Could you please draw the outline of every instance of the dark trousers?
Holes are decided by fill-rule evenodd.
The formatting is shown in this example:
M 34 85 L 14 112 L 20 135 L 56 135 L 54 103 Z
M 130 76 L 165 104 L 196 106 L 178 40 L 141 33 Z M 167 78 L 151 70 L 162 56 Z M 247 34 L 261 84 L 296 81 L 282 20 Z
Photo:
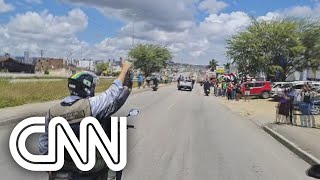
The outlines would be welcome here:
M 289 115 L 290 123 L 293 124 L 293 111 L 294 113 L 293 109 L 294 109 L 293 99 L 290 99 L 289 104 Z
M 227 99 L 230 100 L 232 99 L 232 92 L 227 92 Z
M 116 174 L 116 180 L 121 180 L 122 175 L 122 171 L 117 171 Z

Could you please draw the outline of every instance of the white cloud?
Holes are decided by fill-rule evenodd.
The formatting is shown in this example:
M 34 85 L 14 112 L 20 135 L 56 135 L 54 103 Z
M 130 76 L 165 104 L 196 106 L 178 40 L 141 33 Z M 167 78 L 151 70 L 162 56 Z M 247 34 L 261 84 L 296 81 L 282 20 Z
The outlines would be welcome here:
M 3 13 L 8 12 L 14 10 L 14 6 L 10 4 L 7 4 L 4 0 L 0 0 L 0 13 Z
M 27 12 L 23 14 L 18 14 L 7 24 L 0 27 L 0 52 L 9 52 L 12 54 L 22 55 L 25 50 L 30 51 L 30 55 L 39 56 L 41 49 L 45 50 L 45 55 L 57 57 L 65 57 L 72 52 L 74 57 L 94 58 L 98 59 L 105 58 L 113 58 L 117 59 L 121 56 L 126 57 L 128 52 L 132 47 L 132 24 L 129 22 L 123 27 L 119 31 L 118 35 L 112 38 L 107 38 L 93 45 L 81 41 L 75 36 L 79 32 L 85 30 L 88 24 L 88 17 L 79 9 L 74 9 L 65 16 L 55 16 L 46 11 L 41 13 L 31 12 Z M 202 22 L 198 25 L 192 21 L 178 21 L 177 26 L 181 26 L 179 31 L 176 29 L 173 31 L 169 29 L 158 27 L 148 21 L 140 20 L 135 23 L 135 44 L 142 43 L 159 43 L 171 49 L 175 56 L 174 60 L 178 61 L 182 58 L 184 62 L 200 64 L 206 64 L 211 58 L 215 58 L 225 63 L 224 51 L 225 38 L 239 31 L 249 24 L 250 19 L 246 13 L 242 12 L 234 12 L 229 14 L 224 13 L 220 14 L 211 14 Z
M 258 17 L 259 20 L 270 20 L 281 17 L 287 17 L 285 16 L 292 17 L 298 17 L 302 18 L 307 17 L 320 17 L 320 4 L 316 3 L 313 7 L 307 6 L 295 6 L 284 9 L 278 10 L 272 12 L 268 12 L 266 15 Z
M 8 52 L 17 55 L 22 55 L 24 51 L 30 51 L 30 55 L 36 56 L 40 54 L 40 50 L 44 50 L 46 55 L 55 57 L 64 56 L 69 52 L 78 50 L 82 47 L 88 47 L 88 43 L 82 42 L 77 39 L 76 33 L 85 30 L 88 24 L 88 17 L 81 9 L 73 9 L 65 16 L 55 16 L 45 11 L 41 13 L 33 12 L 27 12 L 23 14 L 18 14 L 14 17 L 11 20 L 8 24 L 0 26 L 0 52 Z
M 268 12 L 267 14 L 263 16 L 260 16 L 256 19 L 260 21 L 260 20 L 263 21 L 268 21 L 276 19 L 282 16 L 283 16 L 283 14 L 276 12 Z
M 313 11 L 313 9 L 311 7 L 307 6 L 296 6 L 285 10 L 284 13 L 290 16 L 295 16 L 299 17 L 308 16 L 312 15 Z
M 208 11 L 210 13 L 218 13 L 222 10 L 226 8 L 228 5 L 228 4 L 222 1 L 214 0 L 206 0 L 202 1 L 199 5 L 199 8 L 202 10 Z
M 119 37 L 115 37 L 110 39 L 106 39 L 102 42 L 95 45 L 96 51 L 110 53 L 115 55 L 119 52 L 123 53 L 131 48 L 132 40 L 132 25 L 133 17 L 131 14 L 136 13 L 135 22 L 135 43 L 141 42 L 158 43 L 165 45 L 171 49 L 175 56 L 174 60 L 178 61 L 181 57 L 185 62 L 201 64 L 207 64 L 207 61 L 214 57 L 219 59 L 223 63 L 225 60 L 224 52 L 225 38 L 246 26 L 250 19 L 246 13 L 240 12 L 236 12 L 228 14 L 215 14 L 229 5 L 221 1 L 210 1 L 206 0 L 199 3 L 199 0 L 179 0 L 175 1 L 169 0 L 156 1 L 150 0 L 129 0 L 119 1 L 115 0 L 105 1 L 92 0 L 94 1 L 74 0 L 69 0 L 70 2 L 84 5 L 85 4 L 95 7 L 108 17 L 116 18 L 123 21 L 127 24 L 119 31 Z M 198 25 L 195 22 L 195 14 L 198 9 L 206 10 L 210 15 L 205 20 Z M 106 43 L 110 46 L 105 47 Z
M 26 2 L 31 4 L 34 3 L 38 4 L 42 4 L 42 0 L 26 0 Z
M 225 51 L 225 39 L 238 32 L 243 30 L 250 24 L 251 20 L 248 14 L 240 11 L 228 13 L 219 13 L 228 5 L 222 1 L 213 0 L 209 1 L 189 0 L 164 0 L 160 1 L 146 0 L 110 0 L 106 1 L 94 0 L 90 1 L 80 0 L 67 0 L 70 2 L 79 4 L 85 6 L 90 6 L 94 7 L 108 17 L 120 20 L 126 24 L 119 31 L 117 35 L 111 38 L 106 38 L 100 42 L 92 45 L 86 42 L 81 41 L 77 38 L 77 34 L 87 28 L 89 19 L 85 13 L 79 9 L 73 9 L 64 16 L 56 16 L 46 11 L 40 13 L 34 12 L 27 12 L 23 14 L 18 14 L 10 20 L 10 22 L 4 25 L 0 25 L 0 52 L 8 51 L 13 54 L 22 55 L 24 50 L 29 50 L 31 55 L 39 55 L 41 49 L 45 50 L 45 55 L 57 57 L 64 57 L 72 51 L 74 57 L 79 57 L 100 59 L 126 57 L 128 52 L 132 47 L 132 26 L 133 18 L 132 14 L 136 12 L 135 23 L 135 44 L 142 43 L 156 43 L 164 45 L 171 49 L 175 56 L 174 60 L 178 62 L 181 58 L 185 62 L 199 64 L 207 64 L 210 59 L 214 58 L 220 61 L 221 64 L 226 62 Z M 268 13 L 257 18 L 261 20 L 269 20 L 286 15 L 294 15 L 300 17 L 307 14 L 313 15 L 319 12 L 319 6 L 310 7 L 306 6 L 298 6 Z M 195 12 L 200 9 L 208 12 L 208 16 L 201 22 L 196 23 Z
M 151 28 L 156 28 L 167 31 L 180 31 L 186 28 L 186 24 L 191 24 L 194 20 L 194 16 L 197 9 L 194 4 L 199 0 L 174 0 L 176 1 L 168 0 L 155 1 L 153 0 L 107 0 L 109 1 L 93 0 L 89 1 L 85 0 L 68 0 L 69 2 L 79 4 L 85 6 L 91 6 L 96 8 L 100 10 L 106 16 L 113 18 L 118 18 L 126 22 L 131 22 L 134 18 L 136 22 L 142 21 L 146 23 Z M 135 19 L 131 14 L 136 14 Z M 121 9 L 121 12 L 117 11 Z

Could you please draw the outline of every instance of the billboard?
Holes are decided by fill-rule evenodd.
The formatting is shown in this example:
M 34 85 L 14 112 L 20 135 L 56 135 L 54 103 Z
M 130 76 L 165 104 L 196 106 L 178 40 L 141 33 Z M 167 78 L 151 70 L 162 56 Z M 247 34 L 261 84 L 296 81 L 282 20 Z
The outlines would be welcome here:
M 224 74 L 225 72 L 225 67 L 223 66 L 217 66 L 216 69 L 216 73 L 220 74 Z

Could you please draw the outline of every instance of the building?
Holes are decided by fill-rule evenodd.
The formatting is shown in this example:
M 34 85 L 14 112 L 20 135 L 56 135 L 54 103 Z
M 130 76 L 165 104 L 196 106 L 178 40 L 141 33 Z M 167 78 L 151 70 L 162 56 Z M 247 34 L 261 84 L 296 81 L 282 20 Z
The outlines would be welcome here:
M 29 62 L 29 53 L 30 52 L 26 51 L 24 53 L 23 63 L 25 63 Z
M 117 61 L 113 60 L 109 62 L 109 68 L 111 72 L 117 72 L 121 71 L 121 61 Z
M 314 70 L 310 69 L 307 71 L 307 75 L 305 76 L 307 76 L 307 80 L 316 81 L 320 81 L 320 70 L 318 69 L 319 70 Z
M 289 76 L 286 80 L 289 81 L 304 81 L 308 80 L 313 81 L 320 81 L 320 70 L 314 70 L 310 69 L 306 70 L 305 68 L 305 70 L 301 72 L 297 71 L 294 72 L 290 75 Z
M 95 71 L 96 69 L 96 64 L 94 60 L 90 59 L 82 59 L 84 60 L 79 60 L 78 63 L 77 67 L 79 67 L 83 69 L 91 71 Z
M 65 64 L 63 59 L 46 58 L 42 58 L 41 60 L 41 58 L 37 60 L 35 66 L 36 71 L 43 71 L 47 69 L 50 70 L 60 69 L 65 68 Z
M 26 64 L 16 61 L 12 58 L 4 57 L 6 58 L 0 58 L 0 70 L 4 71 L 13 72 L 30 73 L 35 73 L 35 66 L 30 64 Z

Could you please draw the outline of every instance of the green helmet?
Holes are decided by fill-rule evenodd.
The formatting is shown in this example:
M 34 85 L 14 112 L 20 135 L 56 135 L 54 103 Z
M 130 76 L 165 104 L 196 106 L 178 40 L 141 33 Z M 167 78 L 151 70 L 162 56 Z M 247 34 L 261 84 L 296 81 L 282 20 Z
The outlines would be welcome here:
M 98 76 L 91 72 L 85 71 L 77 73 L 69 78 L 68 79 L 68 87 L 71 94 L 72 95 L 80 96 L 81 97 L 85 98 L 89 97 L 93 97 L 95 92 L 95 89 L 97 85 L 99 80 Z

